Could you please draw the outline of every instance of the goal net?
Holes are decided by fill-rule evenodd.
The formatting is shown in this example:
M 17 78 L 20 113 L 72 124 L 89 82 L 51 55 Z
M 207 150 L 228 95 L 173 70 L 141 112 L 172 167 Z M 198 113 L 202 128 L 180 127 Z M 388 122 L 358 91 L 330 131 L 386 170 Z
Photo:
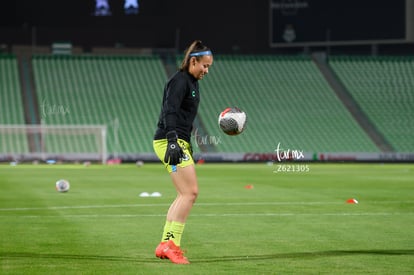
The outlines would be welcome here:
M 17 161 L 38 160 L 49 161 L 47 160 L 64 161 L 100 161 L 105 164 L 107 157 L 106 141 L 107 135 L 107 127 L 104 125 L 0 125 L 0 161 Z

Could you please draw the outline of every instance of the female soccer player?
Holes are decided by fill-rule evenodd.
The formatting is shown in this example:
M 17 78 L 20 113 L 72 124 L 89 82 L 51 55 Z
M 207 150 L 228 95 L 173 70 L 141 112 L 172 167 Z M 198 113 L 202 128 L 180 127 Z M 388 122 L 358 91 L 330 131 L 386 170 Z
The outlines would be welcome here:
M 178 264 L 190 264 L 180 248 L 181 237 L 183 233 L 187 217 L 198 195 L 198 186 L 190 140 L 192 127 L 197 111 L 200 99 L 198 80 L 203 79 L 213 62 L 213 58 L 211 50 L 196 39 L 187 49 L 180 68 L 168 81 L 165 85 L 160 115 L 153 143 L 154 151 L 167 169 L 177 192 L 177 196 L 170 206 L 167 215 L 161 242 L 156 249 L 155 253 L 158 258 L 168 258 L 172 262 Z

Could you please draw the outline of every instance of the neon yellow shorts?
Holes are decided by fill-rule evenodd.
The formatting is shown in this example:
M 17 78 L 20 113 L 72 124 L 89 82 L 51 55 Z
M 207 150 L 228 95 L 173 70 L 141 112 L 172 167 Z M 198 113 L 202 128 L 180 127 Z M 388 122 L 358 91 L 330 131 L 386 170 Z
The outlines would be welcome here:
M 153 143 L 153 147 L 155 152 L 157 156 L 165 166 L 170 174 L 172 171 L 172 166 L 164 162 L 164 159 L 167 148 L 168 143 L 167 139 L 161 139 L 159 140 L 154 140 Z M 187 142 L 179 138 L 177 142 L 182 149 L 184 154 L 184 156 L 181 163 L 176 166 L 178 166 L 183 168 L 194 164 L 194 160 L 192 154 L 191 145 Z

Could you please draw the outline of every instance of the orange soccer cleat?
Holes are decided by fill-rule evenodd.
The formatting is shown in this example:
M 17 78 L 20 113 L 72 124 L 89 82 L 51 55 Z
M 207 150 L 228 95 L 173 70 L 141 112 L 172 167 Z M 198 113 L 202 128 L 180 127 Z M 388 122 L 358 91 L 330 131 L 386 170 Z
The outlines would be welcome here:
M 167 243 L 168 242 L 161 242 L 157 247 L 155 251 L 155 256 L 161 259 L 165 259 L 167 258 L 164 253 L 163 250 L 164 250 Z
M 161 242 L 156 249 L 155 253 L 157 257 L 163 259 L 167 258 L 172 262 L 176 264 L 188 264 L 190 263 L 187 258 L 183 255 L 185 253 L 179 248 L 181 247 L 176 246 L 172 240 L 167 241 L 169 242 Z

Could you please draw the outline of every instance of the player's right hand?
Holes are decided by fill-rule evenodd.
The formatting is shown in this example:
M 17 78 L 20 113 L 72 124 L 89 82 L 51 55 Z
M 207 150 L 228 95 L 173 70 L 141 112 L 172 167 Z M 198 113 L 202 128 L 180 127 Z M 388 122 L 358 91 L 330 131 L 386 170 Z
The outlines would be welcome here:
M 177 142 L 178 137 L 175 131 L 169 131 L 166 136 L 168 141 L 167 149 L 164 158 L 164 162 L 169 164 L 170 165 L 176 165 L 180 163 L 181 163 L 183 157 L 183 153 L 182 149 Z

